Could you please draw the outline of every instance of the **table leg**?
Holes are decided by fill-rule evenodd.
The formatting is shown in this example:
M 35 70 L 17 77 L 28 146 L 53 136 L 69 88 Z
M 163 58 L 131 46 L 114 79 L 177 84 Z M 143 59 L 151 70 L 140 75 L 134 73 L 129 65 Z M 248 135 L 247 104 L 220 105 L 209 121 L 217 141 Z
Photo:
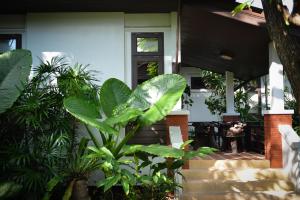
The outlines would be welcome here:
M 231 141 L 231 145 L 232 153 L 236 153 L 234 154 L 238 153 L 237 144 L 237 139 L 236 138 L 232 138 Z

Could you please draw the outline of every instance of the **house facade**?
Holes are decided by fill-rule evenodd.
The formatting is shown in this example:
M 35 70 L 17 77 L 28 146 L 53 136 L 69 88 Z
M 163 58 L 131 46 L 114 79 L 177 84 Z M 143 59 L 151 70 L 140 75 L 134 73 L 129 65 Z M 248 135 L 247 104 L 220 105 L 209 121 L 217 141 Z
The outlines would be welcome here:
M 102 83 L 107 79 L 113 77 L 122 80 L 132 88 L 150 77 L 148 69 L 154 66 L 155 74 L 180 73 L 185 77 L 191 86 L 193 78 L 197 79 L 199 75 L 199 68 L 226 74 L 226 112 L 222 119 L 211 114 L 204 103 L 205 97 L 209 96 L 209 91 L 198 88 L 192 88 L 193 107 L 189 108 L 190 112 L 180 111 L 181 105 L 176 106 L 177 111 L 168 116 L 166 122 L 167 126 L 180 126 L 184 141 L 188 139 L 188 121 L 214 121 L 238 119 L 239 114 L 234 111 L 234 88 L 233 81 L 234 77 L 247 81 L 268 74 L 270 78 L 270 110 L 264 112 L 265 150 L 266 159 L 270 161 L 270 167 L 277 168 L 287 167 L 291 177 L 299 177 L 298 155 L 297 150 L 292 148 L 292 143 L 300 141 L 293 131 L 287 128 L 279 131 L 278 125 L 290 125 L 292 112 L 284 109 L 283 92 L 283 68 L 278 58 L 274 47 L 269 39 L 262 10 L 258 8 L 244 11 L 234 18 L 231 13 L 232 9 L 237 5 L 235 1 L 204 0 L 200 2 L 195 0 L 141 0 L 90 0 L 86 1 L 80 0 L 71 1 L 67 0 L 43 1 L 32 0 L 19 2 L 15 0 L 11 0 L 4 6 L 0 8 L 0 52 L 17 48 L 31 49 L 34 67 L 42 61 L 47 61 L 56 56 L 64 56 L 72 62 L 91 65 L 89 69 L 97 71 L 96 76 Z M 294 180 L 296 187 L 300 188 L 299 178 Z M 291 171 L 294 166 L 296 170 Z
M 226 69 L 230 71 L 230 63 L 226 60 L 219 58 L 222 53 L 232 54 L 234 51 L 234 69 L 251 66 L 249 70 L 243 72 L 239 69 L 238 77 L 247 80 L 259 75 L 267 74 L 268 39 L 265 28 L 261 28 L 259 23 L 263 23 L 263 18 L 258 12 L 248 13 L 233 18 L 230 12 L 234 7 L 235 1 L 222 3 L 215 1 L 205 1 L 201 4 L 191 0 L 181 1 L 150 1 L 146 0 L 143 4 L 129 0 L 125 1 L 104 1 L 100 3 L 92 0 L 86 3 L 76 0 L 69 4 L 68 1 L 46 2 L 42 4 L 37 1 L 31 1 L 15 4 L 13 0 L 5 7 L 1 8 L 0 27 L 0 52 L 12 48 L 25 48 L 32 51 L 34 66 L 55 56 L 65 56 L 73 63 L 89 64 L 91 70 L 97 70 L 96 76 L 102 83 L 107 79 L 112 77 L 117 78 L 127 83 L 132 88 L 138 83 L 138 79 L 145 79 L 145 63 L 156 63 L 159 68 L 159 73 L 179 73 L 186 77 L 188 84 L 192 87 L 192 80 L 200 76 L 199 68 L 208 69 L 218 72 L 224 73 Z M 211 114 L 204 102 L 210 92 L 204 89 L 192 89 L 191 97 L 194 102 L 192 107 L 184 107 L 190 111 L 189 121 L 220 121 L 223 117 Z M 139 38 L 155 39 L 158 52 L 147 52 L 139 51 L 137 43 Z M 256 50 L 261 55 L 256 59 L 260 62 L 249 61 L 249 57 L 255 57 Z M 248 36 L 256 39 L 240 38 L 238 36 L 250 32 Z M 244 43 L 249 45 L 248 50 L 242 50 L 243 47 L 239 43 Z M 176 62 L 181 64 L 179 69 L 175 69 Z M 253 102 L 258 101 L 257 96 L 253 96 Z M 256 7 L 262 6 L 255 2 Z M 9 41 L 14 41 L 11 47 Z M 258 69 L 258 73 L 253 73 Z
M 78 62 L 82 64 L 89 64 L 91 70 L 96 70 L 98 79 L 102 82 L 107 79 L 113 77 L 126 82 L 130 87 L 132 84 L 132 50 L 131 46 L 133 33 L 161 33 L 163 36 L 163 59 L 163 73 L 172 73 L 172 62 L 174 62 L 176 53 L 176 36 L 177 16 L 175 12 L 166 13 L 136 14 L 127 14 L 123 12 L 60 12 L 58 13 L 28 13 L 20 15 L 2 15 L 0 21 L 0 34 L 8 36 L 20 36 L 17 41 L 21 40 L 21 47 L 32 50 L 34 67 L 40 63 L 40 59 L 44 61 L 48 60 L 55 56 L 65 56 L 73 62 Z

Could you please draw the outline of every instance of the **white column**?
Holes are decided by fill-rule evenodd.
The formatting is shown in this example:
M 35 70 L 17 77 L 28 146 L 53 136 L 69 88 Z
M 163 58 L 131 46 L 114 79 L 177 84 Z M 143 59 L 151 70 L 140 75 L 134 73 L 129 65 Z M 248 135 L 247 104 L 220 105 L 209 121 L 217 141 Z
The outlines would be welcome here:
M 270 63 L 269 72 L 270 91 L 271 97 L 270 105 L 272 110 L 276 111 L 280 111 L 284 110 L 284 85 L 283 66 L 279 59 L 276 51 L 273 45 L 273 43 L 270 43 L 269 46 L 269 65 Z
M 234 105 L 234 74 L 231 72 L 227 71 L 225 72 L 226 80 L 226 111 L 225 115 L 236 115 L 237 113 L 235 112 Z
M 283 66 L 280 61 L 273 43 L 272 41 L 269 45 L 269 82 L 270 102 L 270 110 L 268 111 L 263 111 L 264 114 L 292 114 L 293 112 L 289 110 L 285 110 L 284 107 L 284 81 Z

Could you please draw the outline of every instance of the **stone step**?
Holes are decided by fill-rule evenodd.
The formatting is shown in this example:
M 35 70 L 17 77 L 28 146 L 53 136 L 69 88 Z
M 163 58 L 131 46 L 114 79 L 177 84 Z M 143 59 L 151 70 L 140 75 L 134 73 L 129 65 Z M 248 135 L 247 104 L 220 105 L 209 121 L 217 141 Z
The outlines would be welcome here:
M 189 180 L 188 182 L 184 181 L 183 182 L 183 193 L 190 192 L 209 192 L 207 193 L 216 192 L 229 192 L 252 191 L 293 191 L 294 187 L 292 183 L 287 181 L 281 180 L 261 180 L 249 181 L 219 180 L 204 179 L 200 180 Z
M 270 161 L 268 160 L 190 160 L 189 163 L 189 168 L 192 169 L 237 169 L 256 168 L 261 168 L 265 169 L 266 168 L 270 168 Z
M 216 169 L 186 169 L 182 170 L 182 174 L 183 174 L 186 181 L 193 180 L 207 179 L 216 180 L 234 180 L 247 181 L 264 180 L 268 179 L 269 180 L 284 180 L 288 181 L 288 175 L 281 169 L 263 169 L 253 168 L 249 168 L 247 169 L 222 169 L 224 170 Z
M 206 193 L 192 192 L 183 194 L 179 199 L 182 200 L 298 200 L 300 199 L 300 195 L 298 193 L 298 195 L 293 192 L 273 191 L 261 191 L 259 192 L 236 192 L 216 193 Z

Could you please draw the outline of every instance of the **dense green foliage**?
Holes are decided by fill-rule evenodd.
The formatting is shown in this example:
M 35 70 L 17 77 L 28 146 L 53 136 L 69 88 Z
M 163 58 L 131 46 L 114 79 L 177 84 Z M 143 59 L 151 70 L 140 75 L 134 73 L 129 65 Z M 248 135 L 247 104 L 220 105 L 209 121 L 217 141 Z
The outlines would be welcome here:
M 68 66 L 63 58 L 55 58 L 48 62 L 44 63 L 33 69 L 33 76 L 29 82 L 24 84 L 24 89 L 19 97 L 10 109 L 1 115 L 1 129 L 0 133 L 1 145 L 0 149 L 1 159 L 1 180 L 9 180 L 19 184 L 22 188 L 20 193 L 28 199 L 41 199 L 46 189 L 47 182 L 56 174 L 68 164 L 74 148 L 76 147 L 75 128 L 74 118 L 63 109 L 63 98 L 69 95 L 79 94 L 91 97 L 96 95 L 96 91 L 95 86 L 92 82 L 93 78 L 84 66 L 78 65 L 75 67 Z
M 213 150 L 200 150 L 196 152 L 185 153 L 182 149 L 176 149 L 155 144 L 147 146 L 141 145 L 127 145 L 128 140 L 133 137 L 141 127 L 150 125 L 164 118 L 173 108 L 180 98 L 186 85 L 184 78 L 175 74 L 169 74 L 155 77 L 137 86 L 136 90 L 129 89 L 127 85 L 121 81 L 113 78 L 104 82 L 99 92 L 100 96 L 100 100 L 96 102 L 75 96 L 67 98 L 63 101 L 65 106 L 70 113 L 85 124 L 91 139 L 93 140 L 94 146 L 88 147 L 90 151 L 88 158 L 97 159 L 100 163 L 99 169 L 105 173 L 105 179 L 98 181 L 97 186 L 107 191 L 113 186 L 117 184 L 121 184 L 125 193 L 129 199 L 140 199 L 142 198 L 136 190 L 136 185 L 140 185 L 148 191 L 147 194 L 165 195 L 168 192 L 173 191 L 178 186 L 174 181 L 173 177 L 169 177 L 166 173 L 161 172 L 162 169 L 174 170 L 180 168 L 186 160 L 193 156 L 200 155 L 211 152 Z M 154 157 L 172 158 L 175 160 L 169 164 L 164 160 L 157 163 L 153 162 Z M 147 167 L 150 168 L 150 174 L 143 174 L 139 171 Z M 120 135 L 125 126 L 127 131 L 124 137 Z M 96 134 L 95 129 L 99 131 Z
M 188 158 L 210 153 L 212 149 L 201 149 L 195 152 L 184 152 L 182 148 L 190 142 L 185 143 L 180 150 L 155 144 L 147 146 L 139 145 L 127 145 L 127 141 L 142 127 L 150 125 L 161 120 L 169 113 L 180 98 L 186 86 L 185 80 L 180 75 L 165 75 L 157 76 L 145 82 L 132 91 L 121 81 L 113 78 L 106 81 L 100 89 L 95 85 L 94 73 L 87 70 L 87 66 L 79 65 L 71 66 L 62 58 L 53 58 L 50 62 L 46 62 L 33 69 L 33 76 L 27 83 L 23 82 L 24 91 L 19 91 L 20 95 L 10 108 L 1 114 L 0 145 L 1 164 L 0 191 L 1 198 L 15 197 L 25 199 L 68 199 L 72 198 L 83 199 L 90 199 L 87 190 L 87 181 L 91 173 L 95 171 L 103 171 L 106 179 L 98 181 L 97 185 L 106 192 L 118 183 L 122 186 L 127 199 L 140 199 L 147 198 L 162 199 L 168 192 L 172 192 L 179 186 L 174 180 L 173 176 Z M 82 138 L 78 144 L 77 123 L 76 118 L 82 121 L 91 139 Z M 139 171 L 149 168 L 149 174 L 143 174 Z M 121 134 L 125 127 L 128 131 L 123 138 Z M 88 146 L 89 139 L 93 142 L 95 146 Z M 172 158 L 172 162 L 164 160 Z M 158 162 L 153 161 L 159 158 Z
M 220 115 L 226 112 L 226 93 L 225 76 L 221 74 L 215 73 L 210 71 L 202 70 L 201 72 L 201 76 L 206 87 L 211 90 L 211 94 L 205 101 L 205 103 L 212 114 L 216 114 Z M 240 113 L 241 119 L 245 121 L 248 120 L 255 120 L 254 116 L 249 113 L 250 108 L 249 101 L 249 97 L 248 95 L 250 90 L 253 89 L 255 82 L 250 82 L 245 84 L 237 90 L 235 92 L 235 96 L 234 98 L 235 102 L 235 106 L 236 112 Z M 234 81 L 235 87 L 242 85 L 242 81 L 235 79 Z

